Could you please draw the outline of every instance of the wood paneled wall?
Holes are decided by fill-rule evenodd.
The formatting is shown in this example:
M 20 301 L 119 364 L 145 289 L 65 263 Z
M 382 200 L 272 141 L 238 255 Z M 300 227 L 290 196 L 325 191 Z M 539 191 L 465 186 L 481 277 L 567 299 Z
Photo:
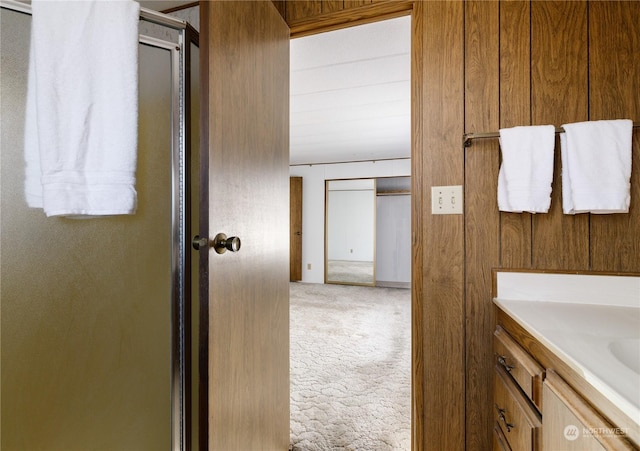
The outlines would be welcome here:
M 499 213 L 496 199 L 500 152 L 497 140 L 478 140 L 465 150 L 462 145 L 462 133 L 490 131 L 518 125 L 554 124 L 599 119 L 624 118 L 640 121 L 640 1 L 508 1 L 490 2 L 480 1 L 416 1 L 413 5 L 413 162 L 413 310 L 414 352 L 413 450 L 491 450 L 493 306 L 491 300 L 491 269 L 514 268 L 640 272 L 640 132 L 634 131 L 634 141 L 631 212 L 623 215 L 562 215 L 559 144 L 557 148 L 551 211 L 544 215 Z M 357 18 L 360 13 L 370 14 L 375 5 L 354 6 L 353 2 L 300 0 L 277 3 L 292 28 L 318 20 L 328 22 L 334 7 Z M 465 184 L 465 216 L 431 216 L 430 186 Z M 377 5 L 389 7 L 403 2 L 382 1 Z
M 420 436 L 413 444 L 415 450 L 464 450 L 465 398 L 464 283 L 464 223 L 462 215 L 431 215 L 431 186 L 462 185 L 464 170 L 461 147 L 461 137 L 464 132 L 464 2 L 419 2 L 416 16 L 422 20 L 416 32 L 422 35 L 422 56 L 414 73 L 418 76 L 421 89 L 420 107 L 421 115 L 415 122 L 420 127 L 413 132 L 420 135 L 420 141 L 414 145 L 412 157 L 413 193 L 420 192 L 420 197 L 415 197 L 413 213 L 414 254 L 412 287 L 414 291 L 414 336 L 418 335 L 423 362 L 421 375 L 414 373 L 414 382 L 422 385 L 415 388 L 414 395 L 423 397 L 421 423 L 414 424 Z
M 589 120 L 627 118 L 640 122 L 640 2 L 568 1 L 511 1 L 491 2 L 466 2 L 465 31 L 465 132 L 496 131 L 500 128 L 520 125 L 561 124 Z M 465 151 L 465 284 L 467 363 L 466 369 L 467 407 L 466 440 L 468 449 L 488 449 L 491 423 L 489 410 L 491 393 L 484 388 L 492 373 L 491 333 L 494 319 L 491 302 L 490 271 L 494 267 L 540 269 L 633 272 L 640 269 L 640 134 L 634 131 L 632 202 L 629 214 L 605 215 L 566 215 L 562 214 L 560 148 L 557 138 L 551 210 L 546 214 L 516 214 L 498 212 L 496 196 L 500 153 L 497 140 L 477 141 Z

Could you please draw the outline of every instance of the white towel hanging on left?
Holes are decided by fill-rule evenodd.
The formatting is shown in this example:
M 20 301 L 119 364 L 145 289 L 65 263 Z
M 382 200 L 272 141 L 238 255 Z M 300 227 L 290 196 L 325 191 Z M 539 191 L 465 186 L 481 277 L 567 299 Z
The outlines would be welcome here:
M 554 159 L 555 127 L 551 125 L 539 125 L 537 126 L 522 126 L 500 129 L 500 144 L 502 152 L 502 163 L 499 171 L 498 184 L 498 206 L 500 211 L 515 212 L 547 213 L 550 207 L 551 199 Z
M 47 216 L 89 216 L 134 214 L 137 206 L 137 194 L 135 188 L 135 174 L 137 155 L 138 95 L 138 36 L 139 4 L 132 0 L 88 0 L 84 1 L 32 0 L 32 26 L 25 129 L 25 151 L 26 169 L 25 192 L 28 206 L 43 209 Z

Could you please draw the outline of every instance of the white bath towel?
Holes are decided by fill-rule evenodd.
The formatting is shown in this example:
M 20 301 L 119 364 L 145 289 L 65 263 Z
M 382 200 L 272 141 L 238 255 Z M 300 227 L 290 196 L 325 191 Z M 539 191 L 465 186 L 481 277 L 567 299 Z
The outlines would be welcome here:
M 630 191 L 632 132 L 633 124 L 631 120 L 622 119 L 573 123 L 563 125 L 565 132 L 561 134 L 562 178 L 563 210 L 565 214 L 592 213 L 604 214 L 609 213 L 628 213 L 630 204 Z
M 499 173 L 498 186 L 498 203 L 500 211 L 516 212 L 546 213 L 550 209 L 553 172 L 555 136 L 555 128 L 552 124 L 538 126 L 521 126 L 510 128 L 500 129 L 500 141 L 502 156 L 502 162 Z
M 29 207 L 43 208 L 47 216 L 107 215 L 132 214 L 136 209 L 135 173 L 137 156 L 138 92 L 138 36 L 139 4 L 132 0 L 81 1 L 33 0 L 32 5 L 31 47 L 25 130 L 26 196 Z

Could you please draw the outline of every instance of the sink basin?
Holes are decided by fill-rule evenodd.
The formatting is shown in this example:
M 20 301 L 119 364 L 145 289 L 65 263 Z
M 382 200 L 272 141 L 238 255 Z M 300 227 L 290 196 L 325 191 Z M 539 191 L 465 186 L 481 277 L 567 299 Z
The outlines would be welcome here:
M 630 338 L 626 339 L 622 339 L 611 342 L 608 346 L 609 349 L 616 359 L 636 373 L 640 375 L 640 339 L 634 338 Z

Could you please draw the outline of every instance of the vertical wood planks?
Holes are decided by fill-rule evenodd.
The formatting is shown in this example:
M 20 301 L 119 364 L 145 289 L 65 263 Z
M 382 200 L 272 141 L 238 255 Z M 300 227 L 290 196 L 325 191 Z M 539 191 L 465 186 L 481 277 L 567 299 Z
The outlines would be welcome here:
M 532 54 L 531 93 L 532 123 L 537 125 L 552 124 L 558 126 L 564 123 L 588 119 L 587 76 L 587 6 L 586 1 L 564 2 L 535 2 L 531 3 L 531 50 Z M 551 207 L 548 214 L 535 215 L 533 219 L 533 268 L 589 270 L 589 215 L 568 216 L 562 213 L 561 194 L 559 137 L 556 142 L 553 189 Z
M 463 295 L 464 283 L 464 230 L 463 217 L 459 215 L 431 215 L 430 186 L 462 184 L 463 180 L 463 163 L 461 140 L 464 129 L 464 2 L 433 1 L 421 3 L 422 14 L 423 58 L 421 68 L 423 76 L 421 88 L 423 98 L 422 105 L 424 112 L 421 129 L 423 142 L 417 152 L 421 152 L 421 167 L 415 169 L 422 174 L 422 185 L 416 188 L 423 191 L 420 212 L 421 274 L 414 273 L 414 283 L 418 285 L 424 297 L 424 308 L 420 313 L 424 326 L 424 400 L 423 441 L 416 449 L 439 450 L 465 449 L 465 361 L 464 322 L 465 316 Z
M 589 94 L 590 120 L 627 118 L 640 122 L 640 91 L 638 93 L 640 78 L 640 2 L 629 1 L 627 2 L 593 2 L 589 4 L 589 48 L 590 54 L 589 75 L 590 85 Z M 640 130 L 634 130 L 633 135 L 631 193 L 631 206 L 628 214 L 601 215 L 591 215 L 591 261 L 593 270 L 608 271 L 640 271 Z
M 531 30 L 530 17 L 530 2 L 518 1 L 502 1 L 500 5 L 500 116 L 500 128 L 504 128 L 531 124 L 531 104 L 530 100 L 531 88 L 530 83 L 531 69 L 530 34 Z M 531 214 L 527 213 L 518 214 L 514 213 L 502 212 L 500 216 L 501 222 L 501 241 L 500 245 L 501 259 L 500 266 L 510 268 L 530 268 L 532 263 L 531 235 L 532 221 Z M 497 172 L 491 172 L 492 176 L 497 178 Z
M 500 216 L 497 209 L 497 173 L 499 162 L 498 140 L 485 140 L 464 151 L 465 177 L 465 278 L 466 406 L 474 415 L 466 415 L 466 449 L 491 449 L 492 411 L 485 406 L 492 406 L 493 395 L 490 382 L 493 370 L 492 335 L 486 332 L 494 329 L 493 308 L 491 298 L 491 269 L 499 264 Z M 499 124 L 499 2 L 466 1 L 465 9 L 465 131 L 497 130 Z

